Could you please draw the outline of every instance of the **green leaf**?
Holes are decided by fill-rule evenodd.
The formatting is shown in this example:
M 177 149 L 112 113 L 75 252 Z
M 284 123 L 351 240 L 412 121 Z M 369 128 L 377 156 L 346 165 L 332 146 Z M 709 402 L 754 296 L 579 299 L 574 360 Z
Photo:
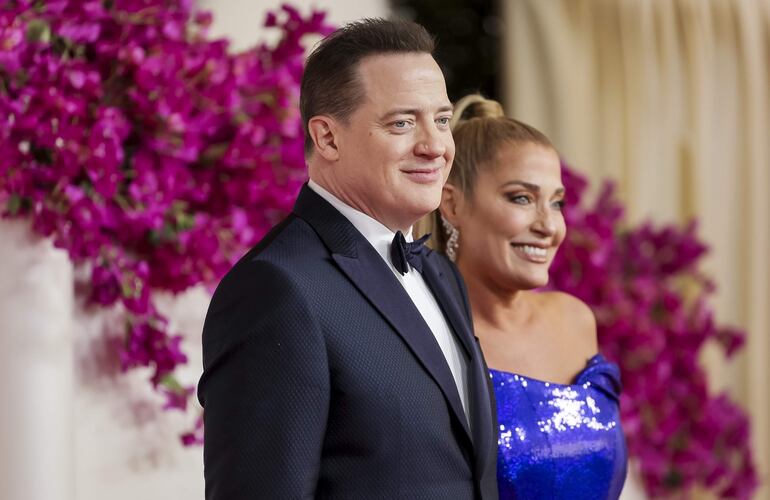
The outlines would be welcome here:
M 184 389 L 183 387 L 173 375 L 169 373 L 162 377 L 159 383 L 169 389 L 173 391 L 180 392 Z
M 165 222 L 162 226 L 160 234 L 161 240 L 163 243 L 173 241 L 176 237 L 176 232 L 173 226 L 169 222 Z
M 41 19 L 33 19 L 27 24 L 26 39 L 30 42 L 34 42 L 49 43 L 51 39 L 51 32 L 49 24 L 45 21 Z
M 155 230 L 152 230 L 148 232 L 148 238 L 150 243 L 154 246 L 158 246 L 162 244 L 161 237 L 159 232 Z
M 135 296 L 135 291 L 131 284 L 128 280 L 125 280 L 121 282 L 121 291 L 123 296 L 127 298 L 131 298 Z
M 10 215 L 14 216 L 18 214 L 20 209 L 22 205 L 22 198 L 16 194 L 12 194 L 9 199 L 7 205 L 7 210 Z
M 666 474 L 663 479 L 663 483 L 666 487 L 671 489 L 675 489 L 681 486 L 683 481 L 683 476 L 681 472 L 675 468 L 671 468 Z
M 192 215 L 185 213 L 179 213 L 176 217 L 176 224 L 178 232 L 186 231 L 194 227 L 194 218 Z

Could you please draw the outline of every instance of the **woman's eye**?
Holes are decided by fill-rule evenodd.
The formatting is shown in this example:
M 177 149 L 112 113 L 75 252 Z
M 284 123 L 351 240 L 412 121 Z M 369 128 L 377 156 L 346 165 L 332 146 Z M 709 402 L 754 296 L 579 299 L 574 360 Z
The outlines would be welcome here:
M 509 195 L 508 197 L 509 201 L 518 204 L 523 204 L 521 205 L 527 204 L 530 202 L 530 198 L 526 195 Z
M 563 210 L 566 204 L 564 200 L 559 200 L 552 203 L 554 209 L 561 211 Z

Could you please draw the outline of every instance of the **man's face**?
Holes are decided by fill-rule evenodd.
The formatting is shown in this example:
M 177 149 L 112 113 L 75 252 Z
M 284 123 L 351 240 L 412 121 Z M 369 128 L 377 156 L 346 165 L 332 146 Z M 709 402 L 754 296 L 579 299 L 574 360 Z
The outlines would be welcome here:
M 343 201 L 376 219 L 392 230 L 405 230 L 421 217 L 438 207 L 441 197 L 442 187 L 448 176 L 454 156 L 455 148 L 449 125 L 452 114 L 452 107 L 447 95 L 443 74 L 431 55 L 424 53 L 373 55 L 362 60 L 359 67 L 359 76 L 364 92 L 364 100 L 350 117 L 348 124 L 340 126 L 335 138 L 340 158 L 330 169 L 335 192 Z

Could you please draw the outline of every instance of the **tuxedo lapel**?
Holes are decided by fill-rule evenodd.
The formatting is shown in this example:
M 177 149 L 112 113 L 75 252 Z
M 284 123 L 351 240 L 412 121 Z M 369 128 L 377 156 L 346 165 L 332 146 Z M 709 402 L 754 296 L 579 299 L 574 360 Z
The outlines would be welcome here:
M 452 409 L 470 437 L 470 433 L 454 379 L 443 354 L 433 334 L 406 292 L 386 264 L 373 248 L 362 248 L 357 259 L 334 253 L 333 258 L 347 276 L 385 318 L 402 338 L 442 390 Z
M 454 329 L 456 335 L 469 352 L 468 387 L 470 403 L 470 416 L 473 440 L 476 456 L 476 467 L 480 474 L 485 470 L 489 457 L 488 451 L 493 443 L 495 429 L 493 429 L 492 418 L 493 405 L 491 403 L 489 388 L 487 383 L 488 375 L 480 350 L 472 334 L 472 327 L 461 309 L 457 299 L 452 297 L 449 291 L 457 287 L 449 281 L 456 279 L 440 271 L 432 252 L 427 252 L 423 260 L 423 276 L 437 299 L 448 320 Z
M 472 437 L 455 382 L 445 358 L 433 334 L 407 293 L 383 259 L 350 222 L 322 198 L 305 186 L 302 190 L 295 205 L 294 213 L 311 225 L 330 250 L 333 259 L 347 277 L 394 329 L 440 388 L 452 411 L 464 429 L 468 440 L 472 443 Z
M 456 299 L 452 298 L 449 291 L 450 289 L 443 274 L 437 267 L 433 261 L 433 257 L 432 252 L 426 251 L 430 255 L 424 255 L 422 276 L 436 299 L 450 325 L 454 331 L 455 335 L 465 350 L 466 354 L 470 359 L 474 357 L 473 340 L 471 334 L 472 330 L 460 309 Z

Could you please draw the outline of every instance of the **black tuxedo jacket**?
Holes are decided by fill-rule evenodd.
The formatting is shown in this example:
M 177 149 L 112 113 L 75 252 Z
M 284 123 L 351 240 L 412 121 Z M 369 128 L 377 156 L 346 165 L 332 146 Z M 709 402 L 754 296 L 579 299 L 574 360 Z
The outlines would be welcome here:
M 388 265 L 346 218 L 305 185 L 292 213 L 234 266 L 218 286 L 208 310 L 203 333 L 203 373 L 199 386 L 199 399 L 204 408 L 204 461 L 207 499 L 296 499 L 300 498 L 373 499 L 496 499 L 496 416 L 489 378 L 477 341 L 471 333 L 470 312 L 463 284 L 455 267 L 440 254 L 428 252 L 422 273 L 468 358 L 470 423 L 465 418 L 453 377 L 433 334 Z

